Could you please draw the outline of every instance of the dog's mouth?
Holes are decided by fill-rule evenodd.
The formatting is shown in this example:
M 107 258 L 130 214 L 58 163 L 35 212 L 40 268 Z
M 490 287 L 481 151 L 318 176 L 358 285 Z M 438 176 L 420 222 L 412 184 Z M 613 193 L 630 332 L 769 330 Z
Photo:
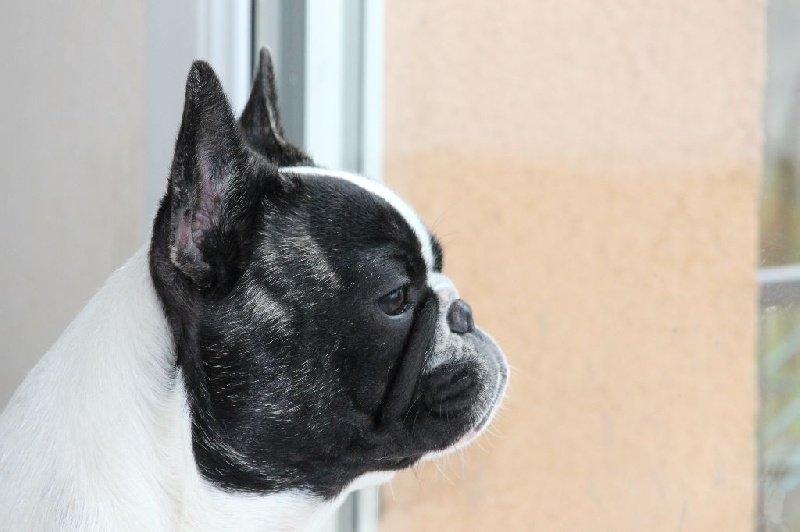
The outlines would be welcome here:
M 502 398 L 504 394 L 507 381 L 507 376 L 503 376 L 503 382 L 498 384 L 493 398 L 490 405 L 483 414 L 477 423 L 451 445 L 441 450 L 432 452 L 423 456 L 419 461 L 423 462 L 437 458 L 465 448 L 475 441 L 484 432 L 491 422 L 496 414 L 502 402 Z
M 474 333 L 487 348 L 487 356 L 495 375 L 491 384 L 487 383 L 487 388 L 484 396 L 489 398 L 482 401 L 484 407 L 475 418 L 476 420 L 466 432 L 453 443 L 442 450 L 426 454 L 421 460 L 426 461 L 464 448 L 472 443 L 488 428 L 498 411 L 500 407 L 507 388 L 509 375 L 508 367 L 505 357 L 495 341 L 487 334 L 478 328 Z

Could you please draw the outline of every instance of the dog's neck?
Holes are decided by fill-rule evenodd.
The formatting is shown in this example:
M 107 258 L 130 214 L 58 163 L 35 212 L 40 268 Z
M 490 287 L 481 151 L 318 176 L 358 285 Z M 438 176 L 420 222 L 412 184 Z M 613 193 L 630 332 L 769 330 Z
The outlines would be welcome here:
M 311 529 L 335 509 L 336 505 L 299 491 L 267 495 L 252 495 L 220 491 L 199 476 L 191 451 L 191 423 L 180 371 L 176 368 L 173 341 L 149 273 L 147 248 L 142 249 L 112 276 L 29 375 L 0 418 L 0 475 L 15 479 L 14 486 L 0 484 L 0 504 L 30 505 L 24 522 L 14 523 L 14 529 L 48 529 L 54 525 L 83 530 L 284 530 Z

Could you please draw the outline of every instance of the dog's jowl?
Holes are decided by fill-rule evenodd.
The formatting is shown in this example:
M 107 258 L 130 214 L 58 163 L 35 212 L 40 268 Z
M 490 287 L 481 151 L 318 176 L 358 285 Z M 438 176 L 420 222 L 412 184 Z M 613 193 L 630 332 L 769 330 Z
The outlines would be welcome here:
M 263 49 L 250 100 L 237 122 L 210 66 L 200 61 L 192 66 L 186 86 L 185 105 L 166 192 L 153 225 L 152 241 L 113 275 L 26 378 L 0 418 L 0 530 L 312 530 L 350 490 L 387 480 L 398 470 L 469 443 L 486 428 L 498 407 L 507 383 L 507 363 L 494 341 L 473 323 L 472 312 L 443 271 L 443 249 L 412 208 L 384 185 L 360 176 L 316 167 L 310 157 L 284 139 L 277 111 L 270 55 Z

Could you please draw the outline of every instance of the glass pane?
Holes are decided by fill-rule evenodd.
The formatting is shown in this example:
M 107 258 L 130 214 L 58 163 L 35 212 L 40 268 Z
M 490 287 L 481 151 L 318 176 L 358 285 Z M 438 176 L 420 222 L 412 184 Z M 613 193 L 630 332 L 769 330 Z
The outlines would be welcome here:
M 774 0 L 768 3 L 768 57 L 764 115 L 765 147 L 765 162 L 760 216 L 761 266 L 766 267 L 800 263 L 800 152 L 800 10 L 800 3 L 793 0 Z M 800 301 L 789 300 L 785 305 L 762 307 L 759 338 L 761 407 L 759 429 L 760 461 L 760 507 L 758 529 L 762 531 L 800 530 Z M 787 294 L 791 273 L 787 271 L 786 285 L 777 288 Z
M 789 530 L 800 530 L 800 392 L 800 306 L 794 305 L 785 307 L 771 307 L 762 312 L 760 341 L 761 363 L 761 420 L 759 437 L 761 453 L 761 466 L 762 530 L 772 530 L 768 524 L 781 524 Z
M 800 30 L 800 3 L 793 0 L 774 0 L 768 3 L 768 47 L 767 84 L 765 96 L 765 164 L 761 210 L 761 264 L 767 266 L 800 262 L 800 186 L 798 179 L 800 136 Z

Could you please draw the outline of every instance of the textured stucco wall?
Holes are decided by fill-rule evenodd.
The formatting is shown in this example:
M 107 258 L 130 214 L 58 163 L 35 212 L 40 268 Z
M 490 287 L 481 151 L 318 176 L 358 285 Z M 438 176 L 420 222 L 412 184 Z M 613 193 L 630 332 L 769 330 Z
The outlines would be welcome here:
M 756 221 L 760 157 L 760 102 L 762 86 L 763 3 L 750 0 L 682 0 L 667 2 L 558 0 L 539 2 L 429 0 L 425 2 L 389 1 L 387 7 L 385 172 L 387 181 L 411 199 L 446 244 L 446 268 L 476 310 L 477 321 L 501 341 L 513 366 L 510 393 L 494 432 L 464 454 L 401 476 L 384 493 L 383 531 L 752 531 L 756 497 L 755 414 Z

